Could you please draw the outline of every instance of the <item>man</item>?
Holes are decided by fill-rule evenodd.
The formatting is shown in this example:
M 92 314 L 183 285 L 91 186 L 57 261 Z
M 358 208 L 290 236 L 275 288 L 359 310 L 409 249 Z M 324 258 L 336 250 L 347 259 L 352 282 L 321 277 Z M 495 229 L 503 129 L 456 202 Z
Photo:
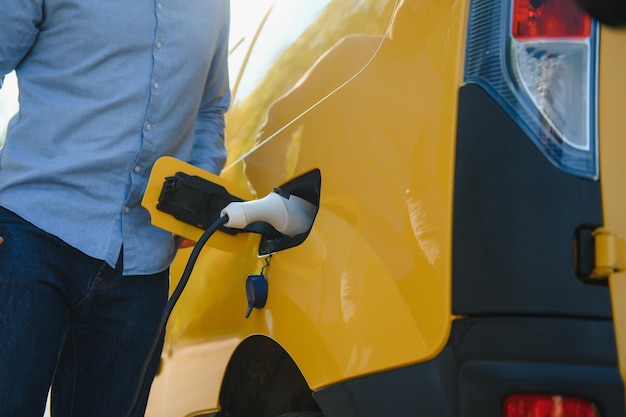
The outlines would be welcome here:
M 0 25 L 0 88 L 3 75 L 15 69 L 18 78 L 20 110 L 10 122 L 4 147 L 0 152 L 0 370 L 0 417 L 40 417 L 44 412 L 47 394 L 52 386 L 51 414 L 60 417 L 125 417 L 138 394 L 140 399 L 133 415 L 142 416 L 159 358 L 156 354 L 145 376 L 143 369 L 149 349 L 159 332 L 158 326 L 168 293 L 168 267 L 176 252 L 176 238 L 150 225 L 149 214 L 139 205 L 154 161 L 162 155 L 170 155 L 217 174 L 225 162 L 224 115 L 230 100 L 227 70 L 229 0 L 182 1 L 72 0 L 4 0 Z

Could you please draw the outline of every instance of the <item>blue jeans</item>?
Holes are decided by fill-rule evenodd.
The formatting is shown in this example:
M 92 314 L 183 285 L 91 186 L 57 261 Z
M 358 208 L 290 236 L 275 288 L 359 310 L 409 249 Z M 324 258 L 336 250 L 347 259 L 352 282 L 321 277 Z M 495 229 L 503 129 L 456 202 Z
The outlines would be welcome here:
M 137 389 L 141 389 L 140 402 L 133 417 L 143 416 L 151 384 L 159 363 L 162 339 L 148 369 L 144 384 L 139 388 L 148 353 L 158 334 L 159 322 L 168 298 L 169 274 L 167 270 L 151 276 L 122 276 L 122 257 L 114 269 L 102 261 L 90 257 L 30 224 L 11 212 L 0 207 L 0 235 L 6 240 L 0 246 L 0 417 L 42 417 L 48 392 L 52 385 L 51 411 L 52 417 L 125 417 Z

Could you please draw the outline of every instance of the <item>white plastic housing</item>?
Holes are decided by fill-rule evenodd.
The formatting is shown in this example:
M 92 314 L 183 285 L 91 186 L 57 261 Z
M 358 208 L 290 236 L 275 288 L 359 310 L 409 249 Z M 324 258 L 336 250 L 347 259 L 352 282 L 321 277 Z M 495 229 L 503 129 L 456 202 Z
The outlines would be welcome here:
M 221 216 L 228 215 L 228 222 L 223 225 L 232 228 L 243 229 L 248 225 L 254 222 L 260 221 L 265 222 L 273 226 L 279 232 L 290 237 L 306 232 L 312 225 L 316 211 L 316 206 L 309 202 L 299 197 L 292 195 L 286 198 L 274 192 L 272 192 L 265 197 L 257 200 L 242 202 L 233 202 L 226 206 L 221 212 Z

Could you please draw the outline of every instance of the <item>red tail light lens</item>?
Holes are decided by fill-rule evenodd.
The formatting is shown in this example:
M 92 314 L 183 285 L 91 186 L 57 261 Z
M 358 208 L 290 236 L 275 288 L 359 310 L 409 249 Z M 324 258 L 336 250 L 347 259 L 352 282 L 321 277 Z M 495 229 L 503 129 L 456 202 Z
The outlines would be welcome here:
M 575 397 L 545 395 L 529 394 L 515 394 L 506 398 L 503 408 L 503 417 L 600 417 L 597 409 L 593 403 L 587 400 Z
M 588 38 L 591 34 L 591 18 L 579 8 L 574 0 L 515 0 L 513 8 L 513 18 L 512 31 L 513 37 L 520 40 L 542 38 Z

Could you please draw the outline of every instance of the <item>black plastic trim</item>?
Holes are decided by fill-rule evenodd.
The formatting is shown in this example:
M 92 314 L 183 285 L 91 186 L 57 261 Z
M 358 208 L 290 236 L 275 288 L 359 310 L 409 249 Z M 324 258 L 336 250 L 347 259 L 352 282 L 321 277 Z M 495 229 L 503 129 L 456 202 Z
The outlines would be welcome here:
M 481 88 L 475 85 L 467 85 L 460 88 L 454 196 L 452 286 L 453 313 L 465 315 L 497 315 L 526 314 L 605 318 L 611 318 L 610 294 L 607 286 L 590 283 L 578 277 L 574 248 L 577 229 L 598 227 L 603 224 L 600 183 L 567 174 L 551 164 L 538 148 L 494 100 Z
M 427 362 L 344 382 L 315 392 L 314 396 L 326 417 L 426 416 L 431 417 L 501 417 L 502 403 L 507 395 L 514 392 L 529 392 L 583 397 L 594 402 L 603 416 L 625 416 L 624 389 L 618 369 L 613 328 L 611 321 L 537 318 L 508 318 L 488 319 L 458 319 L 453 325 L 448 345 L 436 358 Z

